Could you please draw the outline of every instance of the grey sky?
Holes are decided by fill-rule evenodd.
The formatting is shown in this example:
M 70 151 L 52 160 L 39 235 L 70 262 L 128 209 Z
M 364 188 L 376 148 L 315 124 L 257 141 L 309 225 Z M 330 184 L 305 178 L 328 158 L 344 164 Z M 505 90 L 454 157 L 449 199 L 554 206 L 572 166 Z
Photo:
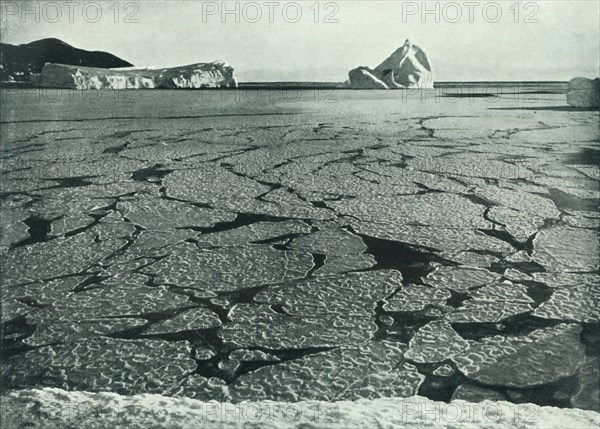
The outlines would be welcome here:
M 291 80 L 344 81 L 350 69 L 360 65 L 375 67 L 408 38 L 427 52 L 435 69 L 437 80 L 567 80 L 575 76 L 597 76 L 600 72 L 600 1 L 476 1 L 437 2 L 407 1 L 328 1 L 227 2 L 226 6 L 231 12 L 223 16 L 223 2 L 181 1 L 83 1 L 70 4 L 63 2 L 2 1 L 2 42 L 19 44 L 47 37 L 56 37 L 83 49 L 108 51 L 139 66 L 172 66 L 223 59 L 233 66 L 239 81 L 284 81 Z M 424 6 L 430 12 L 423 16 Z

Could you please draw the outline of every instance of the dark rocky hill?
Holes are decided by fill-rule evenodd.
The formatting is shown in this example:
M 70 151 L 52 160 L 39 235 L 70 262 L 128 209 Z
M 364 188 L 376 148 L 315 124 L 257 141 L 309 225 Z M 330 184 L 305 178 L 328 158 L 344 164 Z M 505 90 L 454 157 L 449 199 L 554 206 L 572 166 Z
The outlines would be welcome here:
M 16 81 L 29 82 L 31 74 L 40 72 L 46 62 L 91 67 L 111 68 L 128 67 L 133 65 L 109 53 L 100 51 L 88 51 L 76 48 L 58 39 L 48 38 L 21 45 L 0 44 L 0 81 Z

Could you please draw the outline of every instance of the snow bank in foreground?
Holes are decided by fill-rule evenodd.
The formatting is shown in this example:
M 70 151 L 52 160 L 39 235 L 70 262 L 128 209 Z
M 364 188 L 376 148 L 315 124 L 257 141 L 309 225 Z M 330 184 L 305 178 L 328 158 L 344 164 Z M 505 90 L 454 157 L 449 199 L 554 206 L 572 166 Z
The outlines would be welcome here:
M 237 83 L 233 77 L 233 68 L 222 62 L 214 62 L 210 63 L 202 63 L 178 67 L 157 69 L 145 68 L 110 69 L 86 67 L 58 64 L 46 64 L 39 75 L 35 76 L 34 83 L 45 88 L 59 88 L 85 90 L 92 89 L 186 89 L 236 87 Z
M 80 429 L 97 428 L 194 428 L 341 428 L 394 427 L 444 429 L 457 428 L 510 428 L 569 429 L 597 428 L 600 422 L 600 414 L 590 411 L 488 401 L 477 403 L 457 401 L 450 404 L 432 401 L 421 397 L 332 402 L 311 401 L 292 403 L 266 401 L 244 402 L 237 404 L 199 401 L 187 398 L 174 398 L 148 394 L 127 397 L 112 393 L 69 392 L 58 389 L 45 388 L 40 390 L 26 390 L 11 392 L 1 397 L 2 407 L 2 428 L 76 428 Z

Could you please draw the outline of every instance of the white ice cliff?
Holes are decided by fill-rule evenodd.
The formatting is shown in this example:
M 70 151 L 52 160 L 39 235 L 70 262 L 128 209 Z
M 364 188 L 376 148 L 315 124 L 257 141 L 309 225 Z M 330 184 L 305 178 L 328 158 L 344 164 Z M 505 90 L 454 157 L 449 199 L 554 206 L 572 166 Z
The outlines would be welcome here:
M 390 57 L 374 69 L 362 66 L 354 69 L 349 72 L 349 79 L 348 84 L 350 88 L 361 89 L 394 89 L 417 88 L 433 88 L 433 70 L 427 56 L 423 50 L 417 46 L 406 40 L 404 45 L 396 50 Z
M 90 89 L 187 89 L 236 87 L 237 83 L 233 77 L 233 68 L 222 62 L 212 62 L 210 63 L 201 63 L 171 68 L 131 68 L 109 69 L 86 67 L 49 63 L 44 66 L 41 73 L 37 75 L 34 83 L 45 88 L 59 88 L 85 90 Z

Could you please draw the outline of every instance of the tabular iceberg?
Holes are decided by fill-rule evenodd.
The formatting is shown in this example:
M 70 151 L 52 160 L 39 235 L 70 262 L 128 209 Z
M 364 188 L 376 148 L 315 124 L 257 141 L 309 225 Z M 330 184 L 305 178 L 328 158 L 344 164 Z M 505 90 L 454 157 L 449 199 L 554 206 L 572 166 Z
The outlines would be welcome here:
M 131 68 L 109 69 L 76 66 L 50 63 L 45 65 L 40 74 L 35 77 L 34 83 L 45 88 L 58 88 L 83 90 L 92 89 L 189 89 L 212 88 L 229 88 L 238 86 L 232 74 L 234 69 L 223 62 L 213 62 L 209 63 L 201 63 L 171 68 Z
M 359 67 L 350 71 L 348 84 L 350 88 L 361 89 L 395 89 L 418 88 L 433 88 L 433 70 L 427 56 L 423 50 L 417 46 L 413 44 L 407 39 L 404 45 L 398 49 L 386 60 L 374 69 L 366 67 Z

